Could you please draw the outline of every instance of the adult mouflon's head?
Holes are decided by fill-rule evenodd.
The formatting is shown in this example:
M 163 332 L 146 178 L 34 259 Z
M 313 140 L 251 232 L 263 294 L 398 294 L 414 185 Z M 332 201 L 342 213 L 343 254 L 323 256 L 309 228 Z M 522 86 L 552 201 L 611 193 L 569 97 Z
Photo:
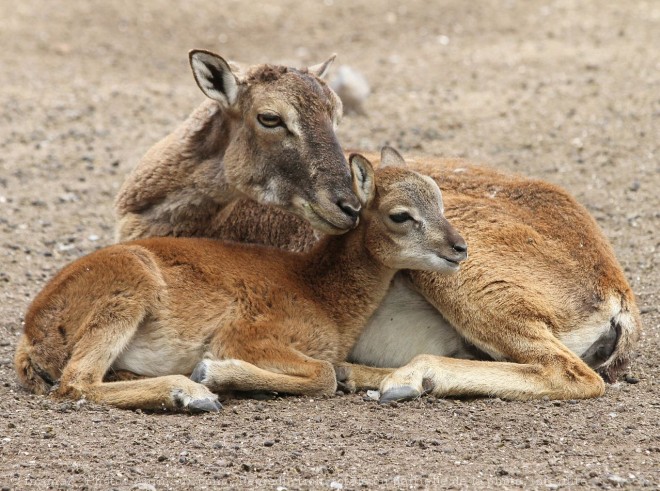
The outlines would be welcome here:
M 197 83 L 204 94 L 219 103 L 230 119 L 232 135 L 222 159 L 226 180 L 241 193 L 261 203 L 279 206 L 304 218 L 316 229 L 325 233 L 341 233 L 353 227 L 357 220 L 360 205 L 353 191 L 349 168 L 335 134 L 335 129 L 342 115 L 341 101 L 321 78 L 327 71 L 335 56 L 320 65 L 303 69 L 269 65 L 258 65 L 251 67 L 244 73 L 232 69 L 222 57 L 204 50 L 192 50 L 190 54 L 190 63 Z
M 397 151 L 389 147 L 383 147 L 380 168 L 375 172 L 367 159 L 358 154 L 352 154 L 349 159 L 354 180 L 355 189 L 363 208 L 360 218 L 366 222 L 365 243 L 370 253 L 383 264 L 394 269 L 411 269 L 446 272 L 457 271 L 459 263 L 467 259 L 467 246 L 465 241 L 444 216 L 444 209 L 440 189 L 431 178 L 405 168 L 405 162 Z

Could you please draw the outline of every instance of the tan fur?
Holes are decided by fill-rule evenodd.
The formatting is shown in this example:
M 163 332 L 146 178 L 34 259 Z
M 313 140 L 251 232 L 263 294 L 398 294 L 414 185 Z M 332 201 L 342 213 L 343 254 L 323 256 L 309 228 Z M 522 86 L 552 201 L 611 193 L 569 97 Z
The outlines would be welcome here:
M 458 274 L 448 277 L 419 272 L 403 273 L 412 288 L 420 292 L 455 329 L 457 337 L 484 352 L 476 358 L 495 359 L 497 363 L 467 360 L 459 363 L 442 357 L 425 357 L 415 360 L 415 391 L 420 391 L 422 378 L 431 384 L 433 373 L 452 373 L 456 366 L 462 377 L 450 377 L 457 386 L 436 383 L 436 395 L 466 394 L 492 395 L 514 399 L 591 397 L 602 394 L 604 387 L 594 368 L 610 383 L 626 370 L 641 329 L 641 319 L 631 290 L 609 244 L 589 213 L 562 189 L 541 181 L 506 174 L 459 160 L 428 158 L 408 162 L 409 167 L 433 177 L 443 190 L 447 215 L 464 235 L 470 246 L 470 258 Z M 304 250 L 313 245 L 314 237 L 311 227 L 297 217 L 245 200 L 233 209 L 224 228 L 208 228 L 204 235 Z M 580 358 L 583 352 L 571 352 L 562 342 L 594 326 L 615 331 L 616 345 L 606 358 L 590 361 L 590 368 Z M 387 380 L 382 389 L 386 391 L 412 383 L 407 367 Z M 380 352 L 378 359 L 392 359 L 377 342 L 377 326 L 369 326 L 375 333 L 363 351 Z M 401 343 L 417 334 L 405 328 L 401 333 Z M 587 344 L 597 344 L 597 333 L 586 338 Z M 374 381 L 382 380 L 382 371 L 379 378 L 353 376 Z M 345 377 L 352 386 L 349 370 Z M 358 357 L 351 360 L 358 363 L 363 361 Z
M 342 235 L 327 237 L 305 255 L 277 249 L 203 239 L 150 238 L 112 246 L 93 253 L 65 267 L 38 295 L 27 312 L 24 333 L 20 340 L 15 361 L 19 380 L 30 390 L 43 394 L 52 389 L 57 397 L 90 399 L 124 408 L 184 408 L 194 411 L 218 410 L 216 391 L 273 391 L 297 394 L 332 395 L 336 388 L 334 365 L 344 361 L 366 322 L 381 301 L 397 269 L 415 267 L 445 272 L 455 271 L 466 256 L 465 243 L 443 216 L 441 193 L 433 181 L 414 172 L 396 167 L 380 169 L 375 187 L 372 166 L 360 156 L 352 156 L 354 191 L 363 208 L 358 227 Z M 415 218 L 397 224 L 391 216 L 404 212 Z
M 210 99 L 201 104 L 179 128 L 150 149 L 120 190 L 115 205 L 118 217 L 117 238 L 121 241 L 150 236 L 204 236 L 211 230 L 221 230 L 235 200 L 247 197 L 262 203 L 277 206 L 299 215 L 326 233 L 340 233 L 354 226 L 359 204 L 351 189 L 351 180 L 347 163 L 333 131 L 342 114 L 341 101 L 316 73 L 324 74 L 333 57 L 321 66 L 302 70 L 283 66 L 257 65 L 239 73 L 216 54 L 194 49 L 191 53 L 191 63 L 198 85 Z M 274 127 L 264 126 L 263 117 L 280 118 Z
M 626 368 L 630 354 L 641 330 L 641 322 L 632 292 L 609 244 L 588 212 L 560 188 L 544 182 L 500 174 L 491 170 L 445 161 L 441 167 L 436 161 L 419 160 L 412 167 L 435 178 L 441 185 L 445 198 L 447 215 L 465 236 L 471 248 L 471 258 L 454 277 L 439 277 L 430 273 L 409 272 L 412 283 L 466 339 L 495 359 L 512 361 L 517 364 L 454 360 L 423 356 L 413 361 L 414 369 L 406 368 L 387 379 L 381 388 L 385 394 L 401 386 L 420 388 L 419 382 L 426 378 L 434 393 L 444 395 L 476 395 L 487 394 L 516 399 L 525 399 L 545 396 L 567 399 L 602 395 L 604 389 L 602 380 L 558 339 L 599 317 L 617 329 L 618 339 L 614 352 L 597 367 L 607 380 L 616 380 L 617 372 Z
M 560 338 L 598 319 L 616 329 L 618 337 L 614 351 L 595 367 L 607 381 L 614 381 L 619 373 L 625 370 L 641 330 L 641 321 L 634 297 L 609 244 L 588 212 L 563 190 L 545 182 L 508 175 L 457 160 L 421 159 L 408 163 L 409 167 L 431 176 L 439 183 L 443 193 L 447 216 L 463 234 L 470 246 L 470 258 L 456 275 L 440 276 L 429 272 L 411 271 L 406 273 L 413 288 L 420 292 L 465 339 L 497 361 L 459 360 L 422 354 L 384 380 L 371 377 L 369 386 L 380 387 L 384 401 L 417 396 L 428 390 L 439 396 L 488 395 L 512 399 L 552 398 L 565 399 L 596 397 L 605 392 L 602 379 L 574 353 L 561 343 Z M 367 374 L 343 374 L 348 381 L 355 377 L 366 380 L 370 371 L 365 369 Z M 410 334 L 403 332 L 402 341 Z
M 586 210 L 561 189 L 544 182 L 509 175 L 456 160 L 422 159 L 410 163 L 412 168 L 432 176 L 443 188 L 448 214 L 470 242 L 471 258 L 458 275 L 448 278 L 429 273 L 401 273 L 411 289 L 419 292 L 445 319 L 428 317 L 430 324 L 444 332 L 432 347 L 433 354 L 495 359 L 498 364 L 466 359 L 464 367 L 444 358 L 424 357 L 416 360 L 415 393 L 426 375 L 459 366 L 464 377 L 453 377 L 458 387 L 445 387 L 438 381 L 436 394 L 489 394 L 520 399 L 548 396 L 560 398 L 593 396 L 603 392 L 603 384 L 586 363 L 610 382 L 626 370 L 642 326 L 633 295 L 608 242 Z M 235 183 L 242 180 L 240 174 L 225 175 L 217 157 L 232 141 L 247 142 L 236 137 L 236 129 L 251 122 L 241 121 L 227 106 L 211 101 L 201 106 L 176 132 L 152 148 L 125 183 L 117 199 L 118 236 L 121 240 L 158 235 L 201 236 L 276 246 L 298 251 L 310 250 L 316 239 L 312 228 L 328 232 L 328 226 L 307 208 L 274 202 L 299 216 L 243 199 L 236 202 Z M 378 335 L 378 325 L 367 326 L 368 335 L 358 341 L 352 361 L 397 366 L 401 361 Z M 238 160 L 250 172 L 261 168 L 263 176 L 287 180 L 285 188 L 300 179 L 274 166 L 260 167 L 250 158 L 252 154 L 282 156 L 281 148 L 259 146 L 251 153 L 239 145 Z M 328 159 L 328 136 L 318 145 L 315 140 L 295 163 L 315 175 L 322 177 L 338 158 Z M 301 80 L 281 79 L 282 86 L 263 85 L 263 79 L 280 77 L 283 68 L 256 67 L 250 80 L 240 77 L 241 84 L 258 83 L 262 97 L 285 94 Z M 402 314 L 388 330 L 401 329 L 401 340 L 416 338 L 415 346 L 424 346 L 426 339 Z M 347 184 L 331 172 L 329 179 L 312 183 L 319 203 L 327 190 L 346 190 Z M 402 387 L 409 378 L 404 372 L 387 380 L 384 389 Z M 241 193 L 268 204 L 262 188 Z M 322 84 L 327 100 L 336 103 L 336 96 Z M 450 339 L 451 350 L 436 344 L 439 339 Z M 379 311 L 387 319 L 390 313 L 385 303 Z M 309 187 L 312 179 L 303 179 L 301 188 Z M 488 391 L 478 382 L 488 380 Z M 322 112 L 312 112 L 311 122 Z M 501 362 L 518 364 L 517 369 Z M 494 377 L 500 384 L 489 384 Z M 362 380 L 378 378 L 365 375 Z

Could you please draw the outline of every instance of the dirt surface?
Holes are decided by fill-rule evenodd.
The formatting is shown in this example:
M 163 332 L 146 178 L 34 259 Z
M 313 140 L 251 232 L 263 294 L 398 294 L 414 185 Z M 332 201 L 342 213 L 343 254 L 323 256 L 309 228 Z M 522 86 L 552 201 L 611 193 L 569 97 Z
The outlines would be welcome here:
M 660 484 L 659 313 L 660 247 L 660 4 L 652 1 L 533 1 L 465 2 L 385 1 L 265 2 L 74 1 L 58 2 L 0 0 L 0 399 L 0 488 L 5 489 L 206 489 L 219 488 L 308 489 L 417 488 L 484 489 L 658 488 Z M 590 401 L 511 403 L 498 400 L 421 400 L 384 408 L 360 394 L 321 399 L 230 400 L 220 414 L 196 415 L 130 412 L 82 403 L 61 403 L 28 394 L 17 387 L 12 360 L 27 304 L 61 265 L 113 241 L 113 199 L 123 179 L 145 151 L 180 122 L 203 99 L 187 66 L 187 50 L 193 47 L 211 48 L 230 58 L 252 63 L 274 61 L 303 65 L 319 62 L 331 53 L 366 76 L 373 90 L 365 105 L 366 116 L 346 116 L 339 130 L 344 146 L 373 150 L 390 143 L 406 154 L 456 155 L 554 182 L 568 189 L 593 213 L 611 241 L 639 300 L 646 329 L 632 373 L 640 382 L 610 385 L 604 398 Z

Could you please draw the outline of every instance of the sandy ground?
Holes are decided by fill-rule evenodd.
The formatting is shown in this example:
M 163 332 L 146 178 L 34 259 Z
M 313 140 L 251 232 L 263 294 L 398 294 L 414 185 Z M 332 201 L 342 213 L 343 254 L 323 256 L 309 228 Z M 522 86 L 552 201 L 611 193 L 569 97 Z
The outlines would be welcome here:
M 0 488 L 5 489 L 334 489 L 394 488 L 501 489 L 658 488 L 660 481 L 660 407 L 658 386 L 660 245 L 660 3 L 652 1 L 409 1 L 244 2 L 82 1 L 53 2 L 0 0 L 0 323 Z M 25 393 L 17 385 L 11 361 L 28 302 L 60 266 L 113 240 L 112 200 L 123 179 L 147 148 L 176 126 L 202 99 L 187 65 L 187 50 L 193 47 L 211 48 L 230 58 L 252 63 L 273 61 L 304 65 L 321 61 L 331 53 L 368 77 L 372 90 L 364 116 L 346 116 L 339 131 L 344 146 L 373 150 L 390 143 L 406 154 L 456 155 L 548 180 L 567 188 L 593 213 L 611 241 L 637 295 L 646 329 L 633 370 L 640 383 L 611 385 L 602 399 L 590 401 L 511 403 L 495 400 L 455 401 L 429 398 L 385 408 L 359 394 L 322 400 L 303 398 L 230 401 L 221 413 L 209 415 L 147 414 L 85 404 L 60 403 Z

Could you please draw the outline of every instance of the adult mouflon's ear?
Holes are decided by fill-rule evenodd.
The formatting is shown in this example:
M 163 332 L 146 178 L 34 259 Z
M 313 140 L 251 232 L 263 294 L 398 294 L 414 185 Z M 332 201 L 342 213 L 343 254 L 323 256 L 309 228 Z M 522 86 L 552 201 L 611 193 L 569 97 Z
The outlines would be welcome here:
M 406 163 L 402 156 L 399 153 L 399 152 L 392 147 L 384 146 L 381 151 L 381 162 L 379 168 L 394 166 L 399 167 L 406 167 Z
M 350 154 L 349 160 L 353 181 L 353 187 L 355 192 L 363 207 L 368 207 L 374 197 L 375 191 L 374 171 L 370 162 L 363 156 L 359 154 Z
M 232 105 L 236 101 L 238 92 L 238 81 L 227 62 L 220 56 L 208 51 L 195 49 L 189 52 L 189 61 L 196 81 L 199 87 L 206 96 L 217 101 L 227 105 Z
M 308 71 L 313 74 L 320 78 L 324 78 L 327 74 L 330 67 L 336 58 L 336 54 L 332 54 L 325 62 L 319 64 L 308 67 Z

